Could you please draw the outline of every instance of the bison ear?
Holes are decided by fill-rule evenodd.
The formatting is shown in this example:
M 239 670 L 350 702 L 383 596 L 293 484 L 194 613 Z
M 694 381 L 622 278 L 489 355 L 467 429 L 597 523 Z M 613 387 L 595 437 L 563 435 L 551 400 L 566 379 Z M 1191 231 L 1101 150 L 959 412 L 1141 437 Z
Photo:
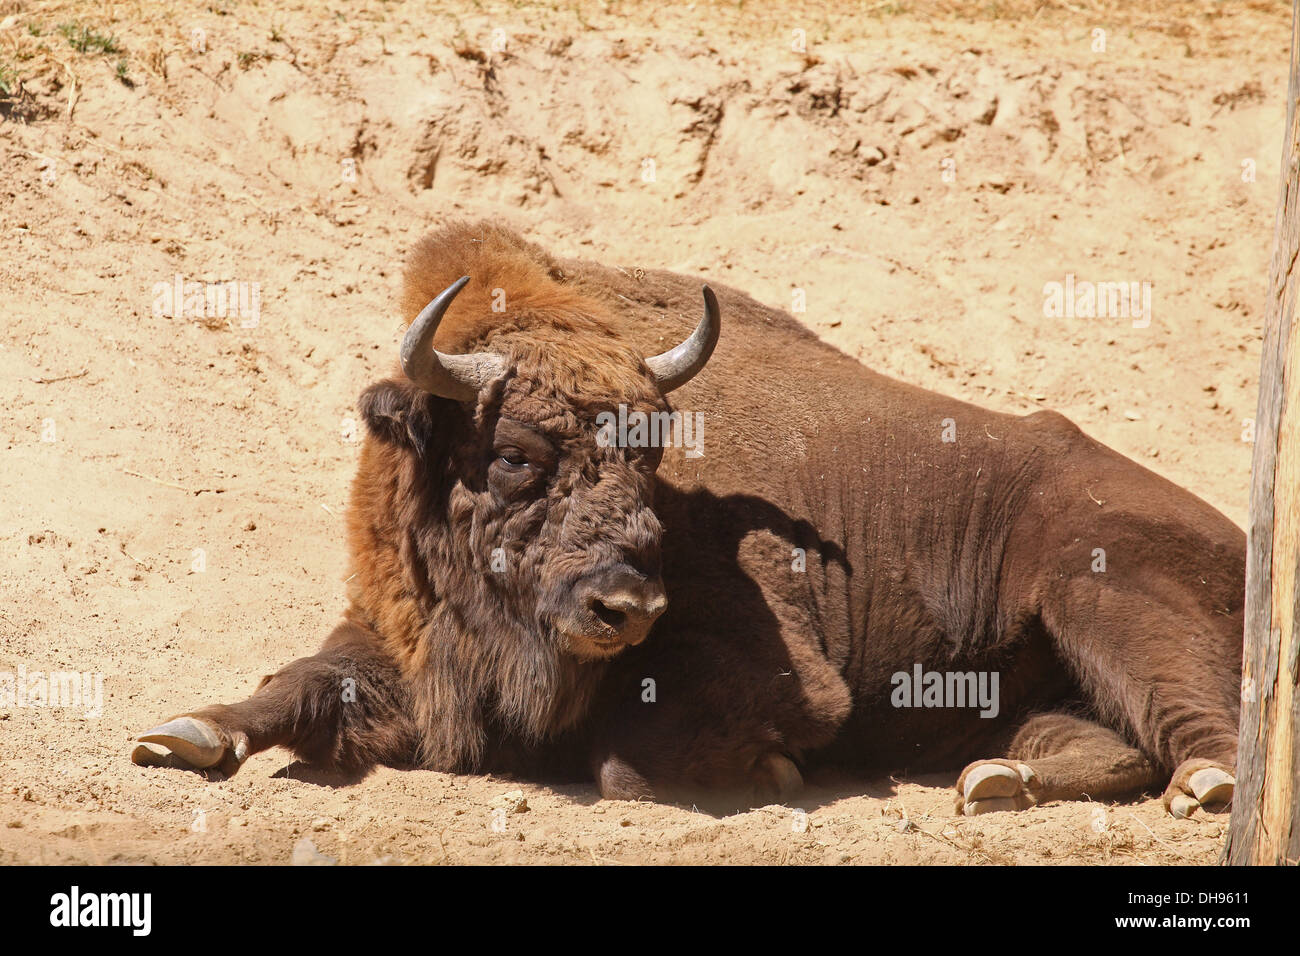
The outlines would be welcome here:
M 369 386 L 360 396 L 358 407 L 370 433 L 382 441 L 414 449 L 422 453 L 428 442 L 431 423 L 427 395 L 411 384 L 393 379 L 386 379 Z

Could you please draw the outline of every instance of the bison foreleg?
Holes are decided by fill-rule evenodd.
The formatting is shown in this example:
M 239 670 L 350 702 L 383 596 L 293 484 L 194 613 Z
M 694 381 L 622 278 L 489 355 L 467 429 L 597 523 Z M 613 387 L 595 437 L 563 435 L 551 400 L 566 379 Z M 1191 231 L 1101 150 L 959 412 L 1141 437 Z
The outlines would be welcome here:
M 399 666 L 385 653 L 375 633 L 347 621 L 329 637 L 317 655 L 295 661 L 263 680 L 253 696 L 237 704 L 209 706 L 174 718 L 140 736 L 131 756 L 136 764 L 169 766 L 234 773 L 250 754 L 283 745 L 307 762 L 348 773 L 364 772 L 377 763 L 403 765 L 411 763 L 415 748 L 415 733 L 408 716 L 410 709 Z
M 787 755 L 774 751 L 766 751 L 756 757 L 745 772 L 738 775 L 726 784 L 715 784 L 692 787 L 686 784 L 670 782 L 651 783 L 627 761 L 618 756 L 609 756 L 602 761 L 597 771 L 597 782 L 603 798 L 626 800 L 660 800 L 693 804 L 719 811 L 741 810 L 773 804 L 785 804 L 799 795 L 803 788 L 803 778 L 795 764 Z

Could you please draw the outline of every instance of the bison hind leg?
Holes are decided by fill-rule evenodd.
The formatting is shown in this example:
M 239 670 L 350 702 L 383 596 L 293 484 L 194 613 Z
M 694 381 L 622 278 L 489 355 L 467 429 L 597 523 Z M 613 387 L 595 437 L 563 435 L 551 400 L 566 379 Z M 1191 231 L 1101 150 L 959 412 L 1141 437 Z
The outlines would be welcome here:
M 965 768 L 956 783 L 958 812 L 970 815 L 1002 810 L 1021 810 L 1050 801 L 1105 800 L 1131 795 L 1158 783 L 1162 775 L 1158 765 L 1112 730 L 1090 720 L 1066 714 L 1050 713 L 1033 716 L 1018 729 L 1005 758 L 975 761 Z

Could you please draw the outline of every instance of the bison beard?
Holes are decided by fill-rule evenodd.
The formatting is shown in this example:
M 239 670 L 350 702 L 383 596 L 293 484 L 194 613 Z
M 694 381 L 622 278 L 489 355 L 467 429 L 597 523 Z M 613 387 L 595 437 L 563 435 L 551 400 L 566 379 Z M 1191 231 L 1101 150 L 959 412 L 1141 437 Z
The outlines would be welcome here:
M 375 635 L 398 634 L 400 639 L 387 641 L 410 689 L 412 718 L 419 731 L 413 762 L 423 767 L 470 772 L 483 768 L 490 724 L 532 746 L 573 726 L 586 710 L 605 665 L 563 653 L 539 620 L 536 585 L 543 544 L 536 536 L 539 504 L 516 515 L 502 516 L 488 492 L 456 481 L 456 449 L 467 433 L 471 444 L 499 403 L 500 386 L 494 387 L 472 425 L 465 422 L 459 408 L 394 381 L 373 386 L 362 395 L 361 412 L 377 434 L 404 423 L 407 428 L 398 443 L 366 447 L 352 499 L 359 504 L 348 518 L 355 550 L 352 602 Z M 509 551 L 494 551 L 503 542 L 516 545 Z M 494 571 L 494 552 L 503 569 Z
M 499 226 L 457 223 L 418 244 L 406 274 L 404 310 L 414 316 L 395 375 L 365 390 L 359 404 L 368 429 L 349 506 L 350 609 L 320 651 L 269 676 L 250 699 L 183 714 L 138 738 L 136 762 L 234 772 L 251 753 L 282 744 L 309 761 L 356 775 L 377 764 L 548 777 L 595 776 L 605 797 L 687 800 L 720 809 L 788 798 L 802 785 L 799 767 L 836 762 L 871 771 L 958 768 L 958 811 L 1020 810 L 1048 800 L 1119 797 L 1166 781 L 1165 805 L 1178 816 L 1231 799 L 1241 644 L 1245 535 L 1207 504 L 1092 440 L 1052 412 L 1019 418 L 986 411 L 876 375 L 818 340 L 791 319 L 730 289 L 715 296 L 686 277 L 557 260 Z M 694 460 L 677 449 L 604 447 L 596 417 L 617 409 L 666 414 L 675 405 L 708 421 L 710 453 Z M 998 674 L 996 708 L 890 706 L 893 674 Z M 719 341 L 719 299 L 731 331 Z

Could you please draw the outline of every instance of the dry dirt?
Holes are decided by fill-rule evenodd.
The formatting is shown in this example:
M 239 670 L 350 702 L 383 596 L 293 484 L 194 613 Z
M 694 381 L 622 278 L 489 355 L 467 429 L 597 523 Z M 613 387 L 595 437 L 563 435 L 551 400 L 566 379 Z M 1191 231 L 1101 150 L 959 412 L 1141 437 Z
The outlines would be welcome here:
M 403 319 L 394 309 L 403 253 L 422 232 L 455 214 L 501 218 L 559 253 L 700 274 L 787 309 L 803 289 L 808 327 L 881 372 L 1005 411 L 1058 408 L 1099 439 L 1200 494 L 1238 523 L 1245 521 L 1261 315 L 1272 232 L 1290 29 L 1286 3 L 741 3 L 658 9 L 648 4 L 350 3 L 337 13 L 305 3 L 0 3 L 0 290 L 9 304 L 0 338 L 0 671 L 80 671 L 103 675 L 103 710 L 15 706 L 0 712 L 0 863 L 287 863 L 305 838 L 323 855 L 347 863 L 1162 863 L 1214 861 L 1227 818 L 1168 819 L 1154 799 L 1116 806 L 1067 804 L 968 819 L 953 816 L 948 778 L 815 781 L 799 808 L 773 806 L 721 819 L 676 807 L 599 801 L 591 786 L 555 790 L 504 779 L 379 770 L 357 786 L 331 787 L 278 750 L 255 757 L 229 782 L 130 764 L 128 738 L 174 711 L 246 696 L 261 675 L 314 649 L 343 609 L 343 511 L 356 453 L 353 399 L 391 364 Z M 1152 321 L 1043 317 L 1043 284 L 1078 278 L 1153 283 Z M 247 315 L 159 316 L 156 284 L 186 280 L 258 285 L 257 323 Z M 515 789 L 527 802 L 494 831 L 494 805 Z

